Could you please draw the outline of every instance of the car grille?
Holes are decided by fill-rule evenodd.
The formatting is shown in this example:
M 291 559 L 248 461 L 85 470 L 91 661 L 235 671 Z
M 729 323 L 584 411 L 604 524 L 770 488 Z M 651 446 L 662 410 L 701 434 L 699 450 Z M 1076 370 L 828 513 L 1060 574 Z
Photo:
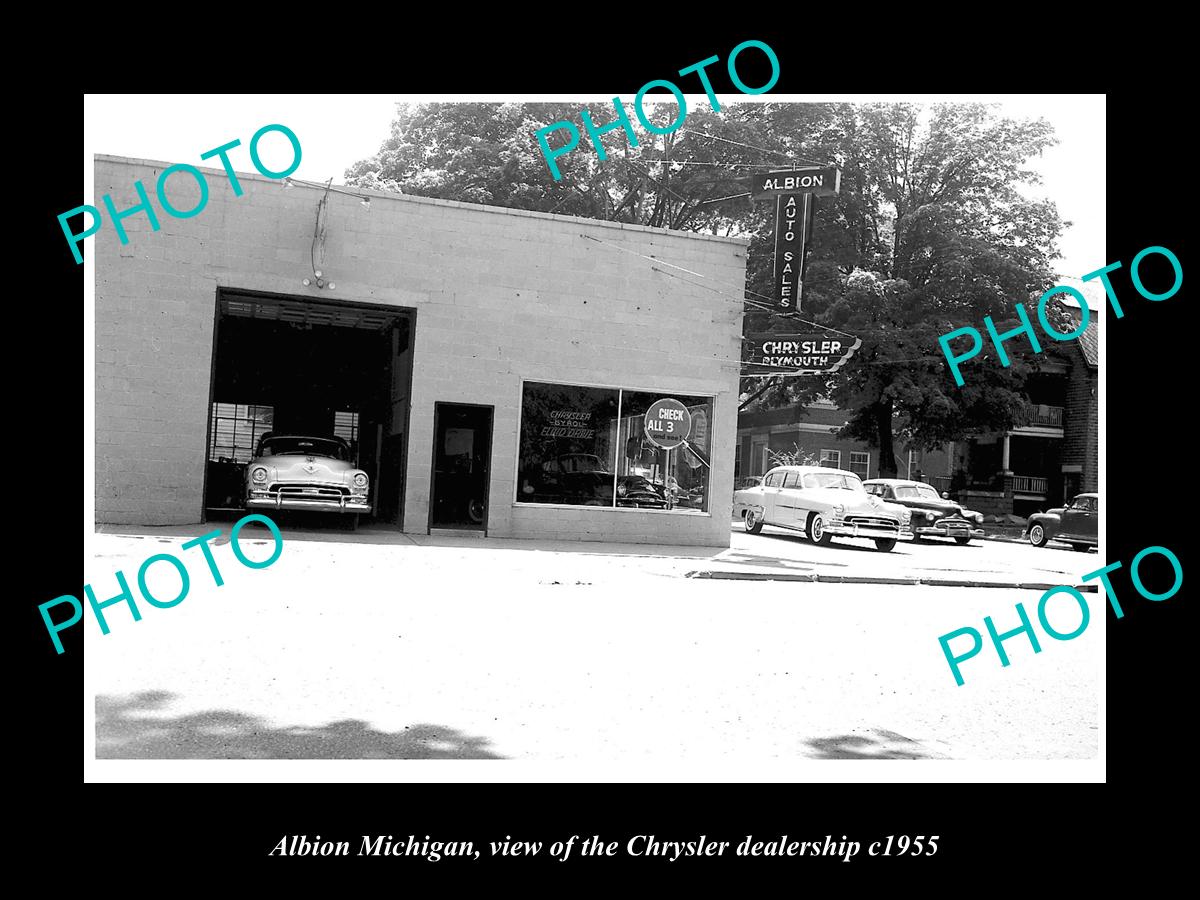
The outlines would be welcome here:
M 344 486 L 336 486 L 299 482 L 301 483 L 284 483 L 273 484 L 268 490 L 271 495 L 278 495 L 283 499 L 338 500 L 349 495 L 349 489 Z
M 968 522 L 962 518 L 944 518 L 939 520 L 935 524 L 936 527 L 946 527 L 953 529 L 967 530 L 970 526 Z
M 849 516 L 844 520 L 848 524 L 863 527 L 890 529 L 899 531 L 899 526 L 897 521 L 889 518 L 866 516 Z

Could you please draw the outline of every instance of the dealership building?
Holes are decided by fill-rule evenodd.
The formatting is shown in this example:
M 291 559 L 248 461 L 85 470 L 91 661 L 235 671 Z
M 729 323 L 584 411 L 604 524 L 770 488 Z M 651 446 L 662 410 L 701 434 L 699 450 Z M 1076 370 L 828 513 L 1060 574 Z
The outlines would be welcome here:
M 160 228 L 142 211 L 121 220 L 129 241 L 123 245 L 108 220 L 84 249 L 95 256 L 96 517 L 99 524 L 192 525 L 234 514 L 241 508 L 246 470 L 264 434 L 343 438 L 353 463 L 371 479 L 368 526 L 418 534 L 452 530 L 493 536 L 728 546 L 734 470 L 746 241 L 728 238 L 349 188 L 331 188 L 237 172 L 238 197 L 223 169 L 200 168 L 208 185 L 208 202 L 190 218 L 174 218 L 158 205 L 154 188 L 167 163 L 97 155 L 94 196 L 110 195 L 117 211 L 139 204 L 135 181 L 145 185 Z M 188 211 L 201 203 L 199 183 L 179 172 L 166 185 L 172 208 Z M 688 429 L 684 441 L 656 440 L 645 424 L 654 413 Z

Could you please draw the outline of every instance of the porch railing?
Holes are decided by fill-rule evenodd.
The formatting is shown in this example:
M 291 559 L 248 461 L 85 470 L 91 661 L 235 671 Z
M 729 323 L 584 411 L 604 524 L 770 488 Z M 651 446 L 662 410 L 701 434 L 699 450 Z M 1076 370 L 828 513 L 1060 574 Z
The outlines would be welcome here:
M 1014 475 L 1012 479 L 1012 491 L 1022 493 L 1040 494 L 1045 495 L 1048 490 L 1048 479 L 1044 477 Z
M 1023 423 L 1026 426 L 1056 427 L 1063 428 L 1064 411 L 1062 407 L 1040 404 L 1032 406 Z

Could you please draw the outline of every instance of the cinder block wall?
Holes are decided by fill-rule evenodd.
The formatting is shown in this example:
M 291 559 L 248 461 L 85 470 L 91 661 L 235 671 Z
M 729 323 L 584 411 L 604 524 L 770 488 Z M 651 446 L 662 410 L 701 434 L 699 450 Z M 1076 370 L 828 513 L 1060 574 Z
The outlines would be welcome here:
M 131 242 L 121 245 L 109 220 L 84 249 L 96 255 L 96 506 L 100 523 L 194 524 L 201 520 L 215 304 L 219 287 L 373 303 L 417 309 L 404 531 L 424 532 L 428 518 L 434 401 L 495 405 L 488 531 L 496 536 L 728 545 L 746 255 L 745 241 L 375 192 L 368 210 L 353 197 L 330 194 L 323 269 L 338 284 L 335 292 L 304 286 L 319 190 L 238 173 L 245 194 L 236 198 L 223 170 L 202 167 L 211 192 L 206 208 L 192 219 L 173 219 L 158 206 L 153 187 L 166 163 L 96 156 L 95 200 L 110 193 L 118 210 L 136 205 L 135 180 L 145 185 L 162 227 L 155 233 L 143 213 L 123 220 Z M 714 396 L 710 516 L 585 507 L 561 509 L 514 506 L 521 378 Z M 200 190 L 187 175 L 174 175 L 167 196 L 179 210 L 197 204 Z M 580 236 L 584 234 L 701 274 L 673 277 L 651 270 L 652 262 Z

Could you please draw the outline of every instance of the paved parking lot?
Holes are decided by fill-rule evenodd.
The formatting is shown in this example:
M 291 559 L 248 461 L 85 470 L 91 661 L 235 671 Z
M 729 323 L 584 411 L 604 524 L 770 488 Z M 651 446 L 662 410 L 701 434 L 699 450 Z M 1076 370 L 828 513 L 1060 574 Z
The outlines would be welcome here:
M 1098 556 L 990 542 L 976 547 L 899 547 L 889 555 L 850 545 L 821 548 L 784 534 L 735 535 L 730 550 L 594 545 L 413 538 L 368 532 L 324 535 L 285 532 L 285 551 L 272 567 L 259 571 L 239 567 L 226 544 L 214 551 L 227 583 L 217 589 L 195 563 L 192 594 L 173 609 L 143 608 L 143 620 L 133 624 L 124 608 L 110 608 L 111 635 L 101 636 L 90 611 L 85 618 L 87 683 L 96 699 L 97 754 L 103 758 L 490 758 L 635 760 L 644 758 L 983 759 L 1090 757 L 1097 751 L 1097 666 L 1104 633 L 1099 597 L 1088 633 L 1071 642 L 1050 642 L 1036 656 L 1024 637 L 1007 642 L 1012 664 L 1002 669 L 990 647 L 963 667 L 966 685 L 955 685 L 936 637 L 990 615 L 1005 629 L 1016 625 L 1015 602 L 1037 603 L 1033 590 L 739 581 L 686 577 L 696 571 L 804 566 L 822 572 L 971 571 L 1061 582 L 1100 565 Z M 151 553 L 178 552 L 187 530 L 151 529 L 137 535 L 98 534 L 90 579 L 105 588 L 117 567 L 129 574 Z
M 961 546 L 948 539 L 898 543 L 891 552 L 878 552 L 868 539 L 835 538 L 828 546 L 816 546 L 799 533 L 767 525 L 759 535 L 746 534 L 740 522 L 733 525 L 731 549 L 717 559 L 714 567 L 722 571 L 840 574 L 861 577 L 954 580 L 1016 584 L 1023 583 L 1080 584 L 1080 576 L 1104 566 L 1096 551 L 1080 552 L 1053 543 L 1038 549 L 1026 543 L 979 540 Z

